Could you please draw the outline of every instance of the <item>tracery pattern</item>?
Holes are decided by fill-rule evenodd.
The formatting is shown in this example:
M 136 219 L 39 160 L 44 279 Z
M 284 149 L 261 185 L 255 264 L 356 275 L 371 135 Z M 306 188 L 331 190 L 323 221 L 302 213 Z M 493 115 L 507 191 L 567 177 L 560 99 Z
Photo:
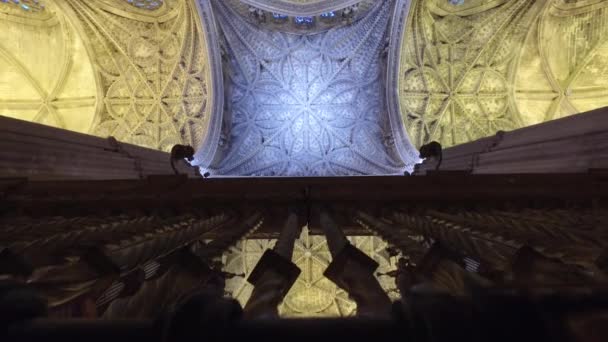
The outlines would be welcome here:
M 230 132 L 230 139 L 224 142 L 222 149 L 225 156 L 218 165 L 210 166 L 214 173 L 232 175 L 280 175 L 303 176 L 401 173 L 406 168 L 413 166 L 414 161 L 408 161 L 406 166 L 397 155 L 385 109 L 382 77 L 383 67 L 381 59 L 389 16 L 390 4 L 386 1 L 350 27 L 338 28 L 314 36 L 301 36 L 261 30 L 243 20 L 221 1 L 214 1 L 218 21 L 224 36 L 230 61 L 225 76 L 229 81 L 227 97 L 226 124 Z
M 360 18 L 364 17 L 368 11 L 376 7 L 378 0 L 362 0 L 353 5 L 345 7 L 340 7 L 334 2 L 323 1 L 313 4 L 321 6 L 322 11 L 307 12 L 298 10 L 298 4 L 291 4 L 296 7 L 296 12 L 288 11 L 297 15 L 288 15 L 279 8 L 270 10 L 265 6 L 266 10 L 257 7 L 240 0 L 224 0 L 224 3 L 247 21 L 265 30 L 270 30 L 310 35 L 329 30 L 334 27 L 348 25 Z M 318 13 L 318 14 L 311 15 L 305 13 Z
M 497 130 L 510 130 L 594 109 L 608 105 L 608 85 L 605 81 L 608 63 L 608 2 L 597 0 L 536 0 L 532 1 L 512 0 L 468 0 L 458 5 L 443 0 L 414 0 L 400 46 L 399 97 L 401 115 L 413 143 L 418 146 L 432 140 L 438 140 L 446 147 L 494 134 Z
M 103 95 L 103 106 L 98 107 L 98 120 L 91 133 L 102 136 L 114 136 L 118 140 L 167 151 L 175 144 L 187 143 L 197 147 L 206 135 L 210 121 L 211 79 L 206 38 L 194 1 L 165 0 L 161 9 L 156 11 L 142 10 L 135 13 L 125 10 L 125 1 L 93 1 L 66 0 L 66 4 L 76 15 L 90 41 L 89 47 L 95 57 L 96 66 L 100 73 L 99 86 Z M 137 9 L 127 4 L 127 8 Z
M 436 139 L 447 147 L 493 134 L 499 130 L 509 130 L 521 126 L 521 120 L 511 94 L 511 79 L 517 63 L 517 55 L 526 31 L 538 10 L 538 1 L 520 0 L 503 0 L 495 1 L 473 0 L 457 5 L 441 0 L 420 0 L 412 2 L 409 20 L 402 43 L 399 88 L 401 113 L 412 142 L 417 146 Z
M 310 317 L 351 316 L 356 313 L 356 304 L 348 296 L 346 292 L 338 288 L 328 279 L 323 276 L 324 271 L 331 261 L 331 256 L 324 236 L 310 236 L 306 226 L 294 247 L 293 262 L 303 271 L 279 307 L 279 315 L 286 317 Z M 226 281 L 226 291 L 244 306 L 250 297 L 253 287 L 246 280 L 265 250 L 274 246 L 277 240 L 247 239 L 240 242 L 223 256 L 224 271 L 239 275 Z M 392 299 L 397 299 L 399 295 L 396 287 L 394 278 L 385 274 L 396 270 L 396 258 L 388 256 L 386 249 L 388 244 L 377 237 L 369 236 L 348 237 L 352 243 L 379 263 L 378 278 L 382 286 Z

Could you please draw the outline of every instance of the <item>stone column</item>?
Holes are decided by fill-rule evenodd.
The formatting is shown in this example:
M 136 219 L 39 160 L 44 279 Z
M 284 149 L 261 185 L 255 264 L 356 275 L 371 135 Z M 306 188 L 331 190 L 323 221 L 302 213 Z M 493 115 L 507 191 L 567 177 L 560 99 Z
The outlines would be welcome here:
M 359 316 L 367 316 L 375 318 L 389 316 L 391 308 L 391 303 L 389 298 L 373 274 L 378 267 L 378 263 L 349 243 L 345 235 L 337 225 L 326 210 L 321 209 L 320 214 L 320 225 L 326 236 L 331 255 L 333 260 L 325 271 L 324 275 L 338 286 L 348 292 L 357 304 L 357 312 Z
M 252 294 L 244 309 L 245 317 L 259 319 L 278 318 L 278 306 L 283 300 L 285 296 L 295 282 L 301 271 L 291 260 L 295 241 L 299 235 L 301 227 L 298 223 L 298 217 L 296 211 L 291 209 L 275 247 L 271 250 L 266 250 L 247 280 L 255 287 Z

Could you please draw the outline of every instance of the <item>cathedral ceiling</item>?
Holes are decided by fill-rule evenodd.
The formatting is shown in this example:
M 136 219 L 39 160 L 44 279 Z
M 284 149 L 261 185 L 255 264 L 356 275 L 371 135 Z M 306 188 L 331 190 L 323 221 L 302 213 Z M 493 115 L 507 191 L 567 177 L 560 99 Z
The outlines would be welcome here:
M 608 67 L 608 38 L 607 1 L 527 0 L 469 0 L 461 1 L 427 0 L 412 0 L 399 49 L 398 94 L 400 112 L 412 142 L 417 146 L 433 140 L 439 141 L 446 147 L 494 134 L 498 130 L 509 130 L 589 110 L 608 105 L 608 83 L 604 80 Z
M 185 143 L 200 147 L 197 161 L 228 174 L 331 174 L 394 173 L 406 168 L 415 153 L 409 141 L 418 146 L 435 139 L 448 147 L 495 133 L 550 120 L 608 105 L 608 2 L 600 0 L 272 0 L 225 0 L 240 16 L 229 21 L 253 29 L 249 39 L 260 39 L 264 55 L 259 51 L 225 61 L 223 71 L 219 57 L 220 50 L 210 0 L 9 0 L 0 2 L 0 114 L 105 137 L 111 135 L 122 141 L 165 150 L 175 143 Z M 272 102 L 265 103 L 266 111 L 246 118 L 230 110 L 246 108 L 244 103 L 234 103 L 239 91 L 224 94 L 223 84 L 255 86 L 251 94 L 267 92 L 274 81 L 274 104 L 293 106 L 282 94 L 297 82 L 314 87 L 316 81 L 305 81 L 304 71 L 320 74 L 329 68 L 341 69 L 323 81 L 334 87 L 324 96 L 325 114 L 314 114 L 324 119 L 329 109 L 348 104 L 363 108 L 373 104 L 370 94 L 383 87 L 388 91 L 385 102 L 371 109 L 336 112 L 339 120 L 322 121 L 330 125 L 295 120 L 292 129 L 261 137 L 260 130 L 273 130 L 261 121 Z M 368 32 L 362 28 L 369 12 L 386 3 L 392 7 L 376 18 L 378 25 Z M 294 128 L 318 125 L 317 136 L 295 138 Z M 255 74 L 249 66 L 239 75 L 230 74 L 238 63 L 266 65 Z M 297 167 L 277 165 L 276 160 L 287 154 L 294 165 L 304 160 L 319 162 Z M 225 52 L 245 53 L 239 39 L 226 40 Z M 255 146 L 265 151 L 258 166 L 248 164 Z M 387 52 L 379 41 L 391 36 L 386 67 L 378 54 Z M 220 140 L 220 126 L 228 115 L 235 130 L 226 129 Z M 271 78 L 281 67 L 284 74 L 298 74 L 290 80 Z M 359 13 L 346 19 L 341 10 L 357 5 Z M 370 129 L 345 129 L 346 117 L 353 128 L 370 121 Z M 261 22 L 251 8 L 261 9 L 269 20 Z M 368 62 L 368 75 L 351 71 L 361 67 Z M 323 41 L 332 43 L 345 51 L 322 45 Z M 289 53 L 276 52 L 269 58 L 268 52 L 288 49 Z M 224 97 L 228 113 L 222 118 Z M 277 119 L 297 116 L 292 111 Z M 289 15 L 274 20 L 271 14 Z M 340 164 L 327 167 L 329 159 Z M 361 52 L 366 58 L 350 58 Z M 224 153 L 215 153 L 219 143 Z M 307 25 L 308 15 L 315 23 Z
M 182 0 L 98 0 L 92 1 L 66 0 L 12 1 L 0 2 L 0 12 L 6 20 L 1 20 L 0 71 L 0 114 L 52 125 L 58 127 L 106 137 L 113 136 L 119 140 L 157 149 L 168 150 L 175 144 L 183 143 L 199 146 L 212 125 L 211 113 L 215 104 L 213 77 L 212 59 L 209 54 L 207 27 L 201 22 L 195 2 Z M 34 9 L 35 2 L 46 5 L 43 10 Z M 28 3 L 32 8 L 23 8 Z
M 213 1 L 214 9 L 223 37 L 226 57 L 224 75 L 226 93 L 224 117 L 226 132 L 218 152 L 221 157 L 218 163 L 209 167 L 212 174 L 249 175 L 332 176 L 370 174 L 399 174 L 414 165 L 414 158 L 409 159 L 406 165 L 399 157 L 386 112 L 384 86 L 385 68 L 383 58 L 391 7 L 391 2 L 379 2 L 367 16 L 347 27 L 338 27 L 317 35 L 296 35 L 261 29 L 241 18 L 223 1 Z
M 98 93 L 95 86 L 95 76 L 93 63 L 86 51 L 84 41 L 80 38 L 74 25 L 58 9 L 52 1 L 39 0 L 36 4 L 32 1 L 0 3 L 0 114 L 77 131 L 88 132 L 93 123 L 96 115 L 96 105 Z M 79 85 L 92 85 L 83 87 Z
M 303 271 L 279 307 L 279 314 L 284 317 L 328 317 L 353 316 L 356 312 L 356 304 L 346 293 L 325 277 L 323 273 L 331 261 L 331 255 L 328 248 L 326 239 L 322 236 L 310 235 L 305 226 L 299 239 L 296 240 L 292 261 Z M 244 306 L 251 295 L 253 288 L 246 280 L 266 249 L 274 247 L 276 240 L 251 239 L 244 239 L 225 253 L 222 259 L 224 271 L 237 275 L 227 281 L 226 291 Z M 395 277 L 390 275 L 396 270 L 397 256 L 390 257 L 387 251 L 387 243 L 377 237 L 371 236 L 361 236 L 357 237 L 349 237 L 350 242 L 380 264 L 376 274 L 378 280 L 391 299 L 396 300 L 399 296 L 395 283 Z

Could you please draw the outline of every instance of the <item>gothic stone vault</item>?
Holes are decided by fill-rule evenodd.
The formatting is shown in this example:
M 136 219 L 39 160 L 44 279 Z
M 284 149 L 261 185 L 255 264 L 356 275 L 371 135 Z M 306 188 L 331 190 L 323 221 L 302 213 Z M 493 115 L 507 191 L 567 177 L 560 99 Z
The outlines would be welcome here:
M 505 131 L 608 106 L 608 32 L 608 2 L 600 0 L 343 0 L 330 2 L 311 0 L 162 0 L 93 0 L 24 0 L 0 3 L 0 115 L 17 118 L 163 150 L 181 142 L 198 148 L 196 164 L 218 175 L 331 175 L 394 174 L 409 170 L 417 159 L 416 147 L 435 139 L 448 147 Z M 340 17 L 355 7 L 360 12 L 344 22 Z M 281 25 L 271 24 L 275 12 Z M 266 24 L 255 14 L 266 13 Z

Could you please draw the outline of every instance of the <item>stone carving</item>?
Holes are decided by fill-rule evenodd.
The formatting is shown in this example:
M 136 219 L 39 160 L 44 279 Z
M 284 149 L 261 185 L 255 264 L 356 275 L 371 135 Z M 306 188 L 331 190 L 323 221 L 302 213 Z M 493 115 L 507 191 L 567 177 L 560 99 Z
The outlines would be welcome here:
M 405 164 L 397 154 L 384 104 L 383 64 L 381 59 L 391 7 L 389 1 L 379 5 L 364 18 L 348 27 L 336 28 L 320 34 L 310 36 L 294 35 L 260 30 L 237 15 L 223 1 L 214 1 L 217 18 L 227 46 L 228 69 L 225 75 L 228 83 L 225 121 L 231 136 L 221 149 L 224 156 L 219 163 L 210 166 L 212 173 L 231 175 L 280 175 L 303 176 L 373 174 L 395 174 L 413 166 L 414 160 L 406 160 Z
M 305 8 L 301 8 L 299 4 L 287 4 L 294 7 L 291 11 L 287 11 L 290 15 L 283 11 L 283 7 L 266 7 L 264 2 L 263 9 L 254 6 L 248 5 L 243 1 L 239 0 L 225 0 L 224 3 L 247 21 L 263 29 L 310 35 L 325 31 L 333 27 L 349 25 L 361 18 L 365 17 L 369 11 L 373 9 L 378 5 L 378 1 L 374 0 L 363 0 L 353 5 L 345 7 L 341 7 L 335 2 L 330 2 L 324 1 L 314 4 L 325 10 L 309 12 Z
M 124 10 L 125 3 L 106 0 L 95 2 L 69 0 L 65 3 L 74 13 L 90 43 L 91 54 L 95 57 L 95 65 L 99 73 L 98 85 L 104 102 L 98 107 L 97 120 L 92 133 L 102 136 L 113 136 L 122 141 L 168 151 L 174 145 L 183 143 L 198 146 L 206 135 L 209 124 L 212 98 L 211 76 L 206 38 L 195 4 L 190 1 L 165 1 L 157 11 L 141 10 L 139 14 Z
M 351 316 L 356 313 L 356 304 L 349 298 L 348 294 L 324 277 L 323 273 L 331 261 L 331 255 L 324 236 L 311 236 L 305 226 L 300 237 L 295 244 L 293 256 L 293 261 L 303 271 L 279 307 L 279 315 L 286 317 L 314 317 Z M 246 280 L 265 250 L 274 246 L 277 240 L 245 239 L 223 255 L 224 271 L 238 275 L 226 281 L 226 291 L 244 306 L 251 294 L 253 287 Z M 382 286 L 392 299 L 397 299 L 399 295 L 393 277 L 386 274 L 396 270 L 397 257 L 390 257 L 387 251 L 387 243 L 376 237 L 370 236 L 348 237 L 351 243 L 377 261 L 380 265 L 377 271 L 379 280 Z
M 0 0 L 0 114 L 81 132 L 104 136 L 113 135 L 119 140 L 165 150 L 178 143 L 198 147 L 196 162 L 205 167 L 212 165 L 218 173 L 245 174 L 338 175 L 368 173 L 401 173 L 417 155 L 403 128 L 417 147 L 435 139 L 446 147 L 488 135 L 557 118 L 608 105 L 608 87 L 604 81 L 608 73 L 608 3 L 601 0 L 397 0 L 393 1 L 361 0 L 322 1 L 318 0 L 109 0 L 86 1 L 66 0 Z M 341 145 L 339 156 L 307 152 L 305 165 L 293 167 L 246 165 L 246 160 L 271 153 L 281 159 L 286 150 L 269 146 L 279 140 L 264 136 L 264 152 L 253 157 L 252 151 L 235 147 L 247 138 L 230 138 L 232 126 L 259 128 L 261 121 L 254 119 L 257 126 L 244 124 L 233 103 L 227 103 L 226 128 L 220 138 L 223 100 L 222 69 L 215 55 L 219 53 L 210 2 L 221 3 L 239 14 L 228 21 L 236 33 L 252 26 L 260 28 L 247 37 L 273 43 L 268 48 L 263 44 L 251 51 L 237 41 L 224 51 L 233 58 L 223 70 L 232 88 L 226 98 L 237 99 L 234 79 L 249 77 L 248 86 L 269 80 L 231 74 L 240 63 L 259 63 L 259 76 L 264 77 L 289 69 L 294 73 L 344 66 L 334 80 L 342 82 L 349 73 L 354 85 L 362 79 L 349 70 L 362 66 L 353 64 L 356 44 L 337 54 L 320 45 L 322 41 L 361 43 L 373 72 L 384 73 L 373 43 L 394 6 L 387 78 L 388 106 L 377 105 L 367 138 L 382 143 L 386 151 L 372 143 L 354 145 L 344 127 L 325 134 Z M 335 19 L 350 6 L 359 6 L 352 26 L 344 27 L 343 19 Z M 363 27 L 374 22 L 368 12 L 381 13 L 369 37 L 363 40 Z M 372 90 L 381 88 L 383 82 L 371 83 L 358 101 L 370 101 Z M 249 13 L 250 5 L 265 13 L 266 21 L 262 26 Z M 307 54 L 310 67 L 283 63 Z M 264 33 L 263 28 L 309 35 L 297 38 L 278 33 Z M 221 161 L 229 154 L 243 165 Z M 351 122 L 370 121 L 358 113 Z M 317 135 L 321 146 L 331 139 Z M 292 140 L 300 149 L 305 140 Z M 341 165 L 326 167 L 326 160 Z M 292 81 L 272 79 L 282 85 Z M 297 163 L 292 152 L 287 159 Z M 287 104 L 277 95 L 278 104 Z M 312 27 L 305 21 L 313 17 Z M 251 137 L 260 131 L 244 134 Z M 307 163 L 315 158 L 319 163 Z
M 381 2 L 377 0 L 335 0 L 331 1 L 319 0 L 242 0 L 243 3 L 271 12 L 279 13 L 292 16 L 311 16 L 318 15 L 323 13 L 345 8 L 363 2 Z
M 608 63 L 607 7 L 605 2 L 593 0 L 587 1 L 541 0 L 500 0 L 494 1 L 474 0 L 459 2 L 440 0 L 413 0 L 411 5 L 407 24 L 402 33 L 402 42 L 393 45 L 400 50 L 399 74 L 398 80 L 400 111 L 411 140 L 418 147 L 435 139 L 447 147 L 495 134 L 499 130 L 509 130 L 608 105 L 608 89 L 604 80 Z
M 518 45 L 518 31 L 526 27 L 527 19 L 535 2 L 521 0 L 493 2 L 494 8 L 482 1 L 473 1 L 460 5 L 453 5 L 445 1 L 421 0 L 412 2 L 409 23 L 401 46 L 400 87 L 401 112 L 411 140 L 418 147 L 434 139 L 445 146 L 455 145 L 492 134 L 499 130 L 508 130 L 521 126 L 517 110 L 513 105 L 509 85 L 509 76 L 516 60 L 514 50 Z
M 514 76 L 516 102 L 525 125 L 529 125 L 599 108 L 608 105 L 608 84 L 606 80 L 608 73 L 608 1 L 569 1 L 559 0 L 549 2 L 530 28 L 520 60 L 518 70 Z

